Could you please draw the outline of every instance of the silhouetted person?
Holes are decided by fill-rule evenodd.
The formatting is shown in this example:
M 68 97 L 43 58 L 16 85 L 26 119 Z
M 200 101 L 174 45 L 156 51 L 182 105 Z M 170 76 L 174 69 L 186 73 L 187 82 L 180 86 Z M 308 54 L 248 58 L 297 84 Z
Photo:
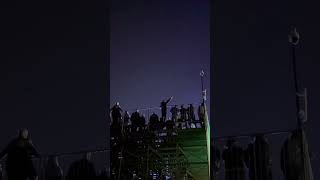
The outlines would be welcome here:
M 225 149 L 222 154 L 222 157 L 225 162 L 225 179 L 228 180 L 243 180 L 245 179 L 244 168 L 244 164 L 243 160 L 244 156 L 244 153 L 241 147 L 236 144 L 235 140 L 231 139 L 230 138 L 227 142 Z
M 160 130 L 164 130 L 162 129 L 164 128 L 166 124 L 165 123 L 165 119 L 164 118 L 160 118 L 160 119 L 158 127 Z
M 290 138 L 289 138 L 285 141 L 281 150 L 281 169 L 284 175 L 284 179 L 287 180 L 303 180 L 303 173 L 304 169 L 303 164 L 301 142 L 302 144 L 302 134 L 300 130 L 294 130 Z
M 100 180 L 110 180 L 109 173 L 108 172 L 108 168 L 105 166 L 104 168 L 99 174 L 97 179 Z
M 194 108 L 195 107 L 191 104 L 189 104 L 188 111 L 188 116 L 192 123 L 195 119 Z
M 69 168 L 67 176 L 67 180 L 77 180 L 81 179 L 82 180 L 92 180 L 96 179 L 96 174 L 94 166 L 92 162 L 90 161 L 91 157 L 91 153 L 87 153 L 83 158 L 79 160 L 72 163 Z
M 181 119 L 184 123 L 185 122 L 187 118 L 187 109 L 183 107 L 185 106 L 181 105 L 180 111 Z
M 205 107 L 204 103 L 200 103 L 202 104 L 198 107 L 198 115 L 199 119 L 202 124 L 203 125 L 204 125 L 205 117 Z
M 139 131 L 140 131 L 144 130 L 146 122 L 145 115 L 144 113 L 141 117 L 140 115 L 139 124 Z
M 173 117 L 171 119 L 175 122 L 176 122 L 178 118 L 178 114 L 179 108 L 178 110 L 177 105 L 173 106 L 175 107 L 172 107 L 170 111 L 172 115 L 171 117 Z
M 121 113 L 122 115 L 122 110 L 118 101 L 111 109 L 112 120 L 112 124 L 120 124 L 122 116 Z
M 269 148 L 269 145 L 265 139 L 262 135 L 257 135 L 255 138 L 254 142 L 251 142 L 248 146 L 245 152 L 245 161 L 246 165 L 249 169 L 249 174 L 250 180 L 270 180 L 272 179 L 271 172 L 271 160 Z
M 134 131 L 138 130 L 137 129 L 138 126 L 139 128 L 140 120 L 140 115 L 139 110 L 137 110 L 131 114 L 131 124 L 133 128 Z
M 213 168 L 213 174 L 214 176 L 219 172 L 221 163 L 221 153 L 219 149 L 215 146 L 213 146 L 215 145 L 211 146 L 212 158 L 213 166 L 212 170 Z
M 128 111 L 125 111 L 124 113 L 123 124 L 125 127 L 129 125 L 130 117 L 130 115 Z
M 46 164 L 45 171 L 45 180 L 62 180 L 63 178 L 63 173 L 61 168 L 58 162 L 58 158 L 55 156 L 50 156 L 48 159 L 47 166 Z
M 8 178 L 8 180 L 25 180 L 28 178 L 33 180 L 38 178 L 36 171 L 33 165 L 32 158 L 33 156 L 40 157 L 39 153 L 36 150 L 31 141 L 29 133 L 27 129 L 21 129 L 17 138 L 13 139 L 8 145 L 0 154 L 0 159 L 6 155 L 7 155 L 6 164 L 6 170 Z
M 149 129 L 152 131 L 158 130 L 159 120 L 159 118 L 157 114 L 153 113 L 150 117 L 149 124 Z
M 164 100 L 162 101 L 160 106 L 161 108 L 161 113 L 162 113 L 161 117 L 165 120 L 166 120 L 167 112 L 167 104 L 171 101 L 173 97 L 170 97 L 168 100 Z
M 171 136 L 173 131 L 174 131 L 174 129 L 175 123 L 171 120 L 170 119 L 166 121 L 165 124 L 168 136 Z

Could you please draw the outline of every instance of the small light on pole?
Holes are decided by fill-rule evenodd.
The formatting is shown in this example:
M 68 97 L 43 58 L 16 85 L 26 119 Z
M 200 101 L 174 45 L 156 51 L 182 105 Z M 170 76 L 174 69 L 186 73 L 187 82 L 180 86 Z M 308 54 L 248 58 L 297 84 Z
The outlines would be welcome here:
M 295 28 L 290 32 L 289 37 L 289 42 L 293 45 L 297 45 L 299 43 L 299 39 L 300 39 L 299 33 L 298 33 L 296 28 Z

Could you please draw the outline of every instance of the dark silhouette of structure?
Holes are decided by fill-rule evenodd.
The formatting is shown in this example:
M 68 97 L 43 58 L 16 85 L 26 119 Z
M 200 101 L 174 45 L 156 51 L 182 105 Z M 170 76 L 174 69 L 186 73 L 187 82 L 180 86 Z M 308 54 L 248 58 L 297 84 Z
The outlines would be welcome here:
M 208 179 L 209 173 L 206 132 L 205 126 L 198 125 L 197 128 L 192 129 L 186 126 L 183 128 L 179 128 L 177 119 L 179 109 L 176 106 L 171 109 L 172 117 L 168 119 L 165 115 L 167 106 L 161 108 L 161 118 L 155 113 L 151 114 L 148 124 L 144 124 L 146 119 L 137 111 L 132 113 L 131 118 L 131 123 L 123 133 L 119 133 L 111 134 L 111 179 L 119 180 L 136 179 L 179 179 Z M 185 122 L 188 120 L 183 118 L 187 118 L 188 109 L 183 108 L 185 116 L 180 117 L 180 121 Z M 201 124 L 201 121 L 195 119 L 194 124 Z M 163 101 L 165 104 L 170 101 Z

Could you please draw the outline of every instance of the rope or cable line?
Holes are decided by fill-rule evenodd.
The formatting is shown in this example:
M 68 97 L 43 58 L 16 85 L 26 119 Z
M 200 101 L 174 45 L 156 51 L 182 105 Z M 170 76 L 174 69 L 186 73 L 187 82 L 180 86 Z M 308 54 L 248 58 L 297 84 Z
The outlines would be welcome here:
M 156 109 L 161 110 L 161 107 L 159 106 L 155 106 L 153 107 L 136 108 L 130 108 L 125 110 L 125 111 L 132 112 L 137 110 L 142 111 L 151 110 L 155 109 L 154 110 Z M 189 104 L 196 105 L 200 105 L 202 104 L 198 102 L 196 103 L 180 104 L 181 105 L 191 105 Z M 170 104 L 172 105 L 167 105 L 168 108 L 173 107 L 176 105 L 178 106 L 178 104 Z
M 49 154 L 45 154 L 41 156 L 43 157 L 55 156 L 59 157 L 64 156 L 69 156 L 82 154 L 91 153 L 106 152 L 110 151 L 110 149 L 105 148 L 103 149 L 99 149 L 91 150 L 81 151 L 69 152 L 61 153 Z
M 260 135 L 270 136 L 274 135 L 285 134 L 291 133 L 291 132 L 296 129 L 291 129 L 287 130 L 278 130 L 268 131 L 256 133 L 243 134 L 239 135 L 229 136 L 218 136 L 211 139 L 216 140 L 224 140 L 232 138 L 243 138 L 252 137 L 259 134 Z

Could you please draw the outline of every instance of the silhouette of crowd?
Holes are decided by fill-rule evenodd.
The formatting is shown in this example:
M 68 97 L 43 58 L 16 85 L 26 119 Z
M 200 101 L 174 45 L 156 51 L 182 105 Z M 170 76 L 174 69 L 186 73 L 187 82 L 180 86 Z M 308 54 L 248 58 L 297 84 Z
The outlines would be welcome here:
M 261 134 L 255 134 L 252 138 L 253 140 L 244 149 L 235 138 L 229 138 L 226 142 L 224 149 L 221 151 L 214 144 L 211 148 L 212 156 L 212 164 L 211 168 L 214 175 L 219 174 L 223 163 L 224 167 L 225 180 L 242 180 L 246 179 L 246 167 L 248 170 L 248 176 L 250 180 L 272 180 L 272 165 L 270 147 L 268 142 L 265 136 Z M 173 97 L 162 101 L 160 106 L 161 110 L 161 118 L 155 113 L 151 114 L 148 125 L 146 122 L 146 117 L 137 110 L 130 115 L 128 111 L 123 111 L 118 102 L 111 108 L 112 124 L 112 128 L 118 128 L 125 132 L 129 130 L 125 128 L 130 126 L 130 132 L 138 132 L 148 130 L 152 132 L 161 130 L 165 128 L 169 132 L 175 128 L 193 128 L 196 121 L 203 125 L 205 117 L 205 108 L 203 102 L 198 108 L 198 114 L 199 120 L 196 120 L 192 103 L 186 109 L 182 104 L 179 109 L 177 105 L 172 106 L 170 110 L 171 114 L 171 118 L 167 116 L 167 110 L 168 104 Z M 27 129 L 20 129 L 17 137 L 10 141 L 8 145 L 0 152 L 0 160 L 6 156 L 5 166 L 0 165 L 0 180 L 2 180 L 5 171 L 8 180 L 38 180 L 39 176 L 33 163 L 33 158 L 42 158 L 31 141 L 30 134 Z M 69 167 L 67 173 L 63 172 L 57 156 L 51 156 L 47 157 L 47 162 L 44 169 L 44 180 L 76 180 L 80 179 L 95 180 L 105 180 L 109 179 L 107 167 L 98 173 L 97 172 L 91 159 L 91 153 L 86 153 L 82 158 L 73 162 Z M 284 180 L 303 180 L 303 166 L 302 145 L 301 141 L 302 135 L 301 130 L 294 130 L 284 143 L 281 149 L 280 160 L 281 169 L 283 173 Z M 111 159 L 112 162 L 118 159 Z
M 269 144 L 266 138 L 261 134 L 257 134 L 253 136 L 253 141 L 248 144 L 246 148 L 243 148 L 238 141 L 235 140 L 235 138 L 229 138 L 226 142 L 225 146 L 222 152 L 215 146 L 211 146 L 213 165 L 212 169 L 215 176 L 216 176 L 220 173 L 222 161 L 224 164 L 224 172 L 225 180 L 245 180 L 247 176 L 251 180 L 273 180 L 272 171 L 272 164 L 270 148 Z M 289 138 L 287 138 L 283 145 L 281 149 L 281 157 L 280 161 L 281 169 L 283 173 L 284 180 L 303 180 L 303 166 L 301 150 L 301 131 L 297 130 L 294 130 Z M 246 173 L 246 168 L 249 170 L 248 175 Z
M 46 164 L 44 167 L 44 174 L 42 179 L 47 180 L 77 180 L 81 179 L 86 180 L 107 180 L 111 178 L 109 178 L 107 168 L 106 168 L 99 173 L 96 172 L 93 162 L 91 162 L 91 153 L 87 153 L 79 160 L 74 161 L 70 166 L 67 173 L 64 175 L 57 156 L 41 157 L 37 151 L 31 140 L 29 131 L 26 129 L 20 129 L 17 137 L 10 141 L 8 145 L 0 153 L 0 160 L 6 156 L 6 159 L 4 169 L 0 163 L 0 180 L 4 179 L 4 175 L 5 173 L 8 180 L 38 180 L 39 176 L 33 163 L 33 158 L 42 158 L 47 159 Z
M 198 108 L 198 119 L 196 119 L 195 112 L 193 104 L 189 104 L 188 107 L 184 107 L 182 104 L 179 109 L 177 105 L 171 106 L 170 111 L 172 117 L 167 117 L 168 103 L 172 100 L 172 96 L 169 99 L 163 100 L 160 104 L 161 113 L 160 116 L 153 111 L 147 122 L 145 114 L 141 114 L 138 109 L 130 114 L 128 111 L 123 111 L 118 101 L 111 109 L 111 125 L 113 130 L 119 132 L 111 132 L 115 137 L 121 133 L 125 131 L 136 132 L 147 130 L 154 131 L 159 131 L 163 129 L 171 130 L 176 129 L 198 128 L 200 127 L 204 128 L 205 112 L 204 103 L 200 104 Z M 121 132 L 119 131 L 121 128 Z

